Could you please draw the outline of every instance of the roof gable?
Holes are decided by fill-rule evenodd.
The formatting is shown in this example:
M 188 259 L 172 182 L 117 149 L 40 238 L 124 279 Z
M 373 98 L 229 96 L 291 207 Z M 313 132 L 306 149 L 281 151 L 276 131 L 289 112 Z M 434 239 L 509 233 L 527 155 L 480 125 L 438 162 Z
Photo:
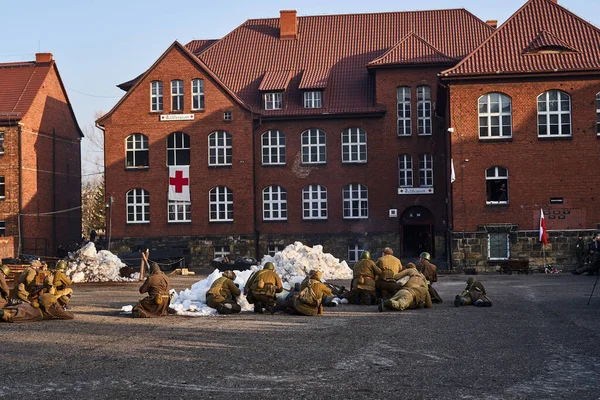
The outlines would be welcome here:
M 576 49 L 546 30 L 542 30 L 528 46 L 524 49 L 523 54 L 536 54 L 545 51 L 572 52 L 579 52 Z
M 0 64 L 0 120 L 19 120 L 27 113 L 41 86 L 49 72 L 54 62 L 47 63 L 25 62 L 19 63 L 6 63 Z
M 366 64 L 372 67 L 376 66 L 395 65 L 411 65 L 447 63 L 456 63 L 459 59 L 450 57 L 444 54 L 422 38 L 414 33 L 410 33 L 385 53 L 381 56 Z

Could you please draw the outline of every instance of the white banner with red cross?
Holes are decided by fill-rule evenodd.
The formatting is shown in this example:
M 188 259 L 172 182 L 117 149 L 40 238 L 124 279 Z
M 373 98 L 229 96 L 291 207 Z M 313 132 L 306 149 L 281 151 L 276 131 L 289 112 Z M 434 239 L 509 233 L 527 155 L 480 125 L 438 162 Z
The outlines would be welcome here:
M 169 166 L 169 184 L 168 201 L 183 201 L 190 202 L 189 177 L 189 166 Z

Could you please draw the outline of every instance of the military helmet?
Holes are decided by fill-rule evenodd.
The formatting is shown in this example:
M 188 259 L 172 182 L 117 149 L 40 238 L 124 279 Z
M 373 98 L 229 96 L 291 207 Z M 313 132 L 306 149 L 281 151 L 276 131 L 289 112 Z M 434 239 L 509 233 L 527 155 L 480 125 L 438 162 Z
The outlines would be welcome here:
M 10 273 L 10 268 L 6 265 L 0 265 L 0 269 L 4 274 L 8 276 Z
M 318 270 L 314 270 L 310 276 L 310 278 L 317 280 L 321 280 L 322 276 L 322 272 Z
M 65 270 L 67 267 L 67 262 L 65 260 L 61 260 L 57 263 L 56 268 L 56 269 L 61 270 Z
M 406 265 L 407 270 L 408 269 L 412 269 L 410 268 L 416 269 L 416 265 L 414 263 L 410 262 Z
M 424 259 L 431 260 L 431 256 L 430 253 L 426 252 L 422 252 L 419 257 Z
M 360 259 L 365 259 L 370 260 L 371 258 L 370 252 L 368 251 L 363 251 L 363 252 L 360 257 Z
M 151 267 L 151 271 L 152 273 L 156 273 L 161 272 L 160 266 L 155 262 L 152 262 L 150 263 Z
M 275 268 L 274 264 L 271 262 L 267 262 L 263 267 L 263 269 L 268 270 L 274 270 Z
M 467 281 L 467 285 L 471 285 L 475 283 L 476 282 L 476 278 L 471 276 L 472 277 L 469 277 Z

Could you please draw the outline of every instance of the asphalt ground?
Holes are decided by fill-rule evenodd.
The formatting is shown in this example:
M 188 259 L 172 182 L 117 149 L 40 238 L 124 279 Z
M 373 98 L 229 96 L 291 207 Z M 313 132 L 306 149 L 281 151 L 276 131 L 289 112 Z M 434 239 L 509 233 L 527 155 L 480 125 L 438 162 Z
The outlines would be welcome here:
M 141 296 L 136 292 L 140 283 L 74 285 L 75 292 L 71 304 L 77 317 L 71 321 L 56 320 L 25 324 L 0 324 L 1 361 L 0 399 L 157 399 L 242 398 L 363 399 L 600 399 L 600 284 L 590 304 L 586 305 L 596 277 L 586 276 L 533 274 L 529 275 L 481 275 L 477 278 L 485 285 L 493 304 L 492 308 L 453 307 L 453 297 L 465 287 L 466 276 L 441 276 L 435 286 L 445 302 L 428 309 L 379 313 L 375 307 L 348 305 L 325 309 L 325 315 L 317 317 L 244 313 L 238 315 L 193 318 L 173 316 L 156 319 L 133 319 L 120 313 L 121 306 L 135 303 Z M 170 278 L 172 286 L 179 290 L 188 288 L 203 276 Z

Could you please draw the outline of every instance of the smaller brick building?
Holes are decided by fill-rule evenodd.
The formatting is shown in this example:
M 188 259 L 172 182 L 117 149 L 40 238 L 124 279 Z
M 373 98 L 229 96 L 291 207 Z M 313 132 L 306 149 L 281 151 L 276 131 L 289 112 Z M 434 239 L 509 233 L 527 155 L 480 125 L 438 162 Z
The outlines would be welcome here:
M 80 141 L 83 135 L 78 125 L 52 54 L 39 52 L 33 62 L 0 63 L 0 257 L 8 257 L 20 254 L 54 255 L 59 244 L 65 247 L 81 238 L 81 164 Z

